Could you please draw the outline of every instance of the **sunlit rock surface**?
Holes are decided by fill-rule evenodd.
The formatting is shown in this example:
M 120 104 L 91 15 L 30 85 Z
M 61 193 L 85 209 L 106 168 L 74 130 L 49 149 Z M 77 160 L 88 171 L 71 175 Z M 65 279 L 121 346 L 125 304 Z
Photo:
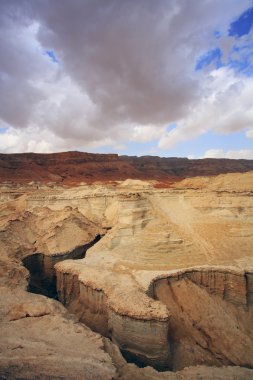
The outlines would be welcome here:
M 60 378 L 185 379 L 201 378 L 206 379 L 253 379 L 253 331 L 253 172 L 218 175 L 213 177 L 193 177 L 171 183 L 169 187 L 162 182 L 152 181 L 129 180 L 110 183 L 96 183 L 71 187 L 27 184 L 2 184 L 0 210 L 1 306 L 1 336 L 0 373 L 3 378 L 44 378 L 52 378 L 52 372 Z M 45 297 L 50 286 L 55 288 L 54 297 L 62 302 Z M 39 294 L 27 293 L 27 288 Z M 129 361 L 136 364 L 128 364 L 122 355 Z M 147 365 L 154 367 L 138 368 Z

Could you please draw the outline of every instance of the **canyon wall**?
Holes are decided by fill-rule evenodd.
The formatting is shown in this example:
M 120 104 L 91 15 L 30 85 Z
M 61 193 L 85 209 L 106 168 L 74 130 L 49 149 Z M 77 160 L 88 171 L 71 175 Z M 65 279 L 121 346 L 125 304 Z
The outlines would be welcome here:
M 253 272 L 241 272 L 218 268 L 193 269 L 180 272 L 162 279 L 154 280 L 152 292 L 155 298 L 166 304 L 171 313 L 169 333 L 168 338 L 171 343 L 173 359 L 173 368 L 178 370 L 189 365 L 207 363 L 211 365 L 239 365 L 252 368 L 253 364 L 252 340 L 252 333 L 250 326 L 253 322 L 253 306 L 251 301 Z
M 253 172 L 248 173 L 189 178 L 165 185 L 161 182 L 133 180 L 70 187 L 46 184 L 1 185 L 0 221 L 1 297 L 1 321 L 6 333 L 0 357 L 0 373 L 4 373 L 20 359 L 20 368 L 26 368 L 25 357 L 31 355 L 30 345 L 42 357 L 40 361 L 36 355 L 40 368 L 51 374 L 47 353 L 53 345 L 52 359 L 59 365 L 55 372 L 64 378 L 64 371 L 60 369 L 59 358 L 69 357 L 76 365 L 76 372 L 71 376 L 71 363 L 66 364 L 68 378 L 77 378 L 88 368 L 91 378 L 101 378 L 105 361 L 105 378 L 124 378 L 123 371 L 132 378 L 169 379 L 186 378 L 190 372 L 197 377 L 197 368 L 208 379 L 216 373 L 218 379 L 234 374 L 238 378 L 251 379 L 253 364 L 253 255 Z M 43 279 L 41 286 L 46 288 L 54 284 L 57 296 L 65 308 L 58 302 L 41 295 L 28 293 L 33 271 Z M 81 348 L 77 350 L 77 361 L 67 349 L 73 350 L 76 344 Z M 34 360 L 27 371 L 31 373 L 36 364 Z M 35 348 L 33 339 L 37 339 L 40 349 Z M 70 338 L 65 334 L 64 325 L 70 332 Z M 91 362 L 84 361 L 82 350 Z M 136 367 L 150 365 L 155 369 Z M 166 371 L 158 374 L 154 369 Z M 135 365 L 126 363 L 123 357 Z M 87 352 L 87 347 L 91 347 L 91 353 Z M 205 367 L 187 368 L 200 365 Z M 42 334 L 38 338 L 39 327 Z

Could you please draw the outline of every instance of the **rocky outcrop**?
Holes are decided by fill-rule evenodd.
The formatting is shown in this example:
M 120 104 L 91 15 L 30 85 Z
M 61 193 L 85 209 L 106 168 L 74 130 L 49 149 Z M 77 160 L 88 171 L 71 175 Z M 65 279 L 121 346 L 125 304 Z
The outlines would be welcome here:
M 69 315 L 60 303 L 42 296 L 28 293 L 19 289 L 10 289 L 6 287 L 1 287 L 0 348 L 0 379 L 50 379 L 56 378 L 61 379 L 113 380 L 116 376 L 116 369 L 110 357 L 104 350 L 104 344 L 100 337 L 78 322 L 74 317 Z

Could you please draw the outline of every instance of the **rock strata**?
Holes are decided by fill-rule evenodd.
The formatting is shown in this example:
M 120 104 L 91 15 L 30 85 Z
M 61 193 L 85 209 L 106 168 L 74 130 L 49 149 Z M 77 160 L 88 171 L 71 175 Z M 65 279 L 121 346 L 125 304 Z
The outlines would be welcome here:
M 192 160 L 185 158 L 163 158 L 151 156 L 144 156 L 140 157 L 132 156 L 119 156 L 116 154 L 95 154 L 79 152 L 63 152 L 65 153 L 45 154 L 26 153 L 20 154 L 0 154 L 0 182 L 28 183 L 33 182 L 58 183 L 75 184 L 83 182 L 91 183 L 97 181 L 114 181 L 125 180 L 129 178 L 136 179 L 165 181 L 165 185 L 186 177 L 201 176 L 211 176 L 223 173 L 245 172 L 253 170 L 253 160 L 206 159 Z
M 251 368 L 253 364 L 253 352 L 251 342 L 253 337 L 250 326 L 253 322 L 252 305 L 248 301 L 248 294 L 253 291 L 247 280 L 248 276 L 252 277 L 253 272 L 250 273 L 222 268 L 198 268 L 179 272 L 162 279 L 155 280 L 153 284 L 153 296 L 166 304 L 171 313 L 169 339 L 173 348 L 173 369 L 179 369 L 193 364 L 226 365 L 240 365 Z
M 1 331 L 0 376 L 7 379 L 26 378 L 111 379 L 196 379 L 251 379 L 253 363 L 253 255 L 253 209 L 252 196 L 253 172 L 248 173 L 189 178 L 164 186 L 157 186 L 158 182 L 129 179 L 123 182 L 86 185 L 71 187 L 42 184 L 1 185 L 0 210 L 0 246 L 1 274 L 0 321 Z M 41 295 L 28 292 L 33 275 L 48 287 L 54 282 L 55 270 L 57 277 L 57 291 L 60 302 Z M 113 156 L 109 160 L 117 162 L 118 158 Z

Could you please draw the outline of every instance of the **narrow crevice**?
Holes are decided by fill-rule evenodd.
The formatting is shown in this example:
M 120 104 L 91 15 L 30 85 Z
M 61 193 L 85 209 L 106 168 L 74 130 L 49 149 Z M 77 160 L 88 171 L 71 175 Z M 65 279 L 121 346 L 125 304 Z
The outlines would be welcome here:
M 147 363 L 147 359 L 146 357 L 139 354 L 137 355 L 133 353 L 130 351 L 122 349 L 119 346 L 119 349 L 123 357 L 127 363 L 131 363 L 136 365 L 137 367 L 142 368 L 148 367 L 152 366 L 155 370 L 159 372 L 163 372 L 171 370 L 171 369 L 168 363 L 168 365 L 160 365 L 155 362 L 155 360 L 151 365 L 151 362 Z
M 155 363 L 151 364 L 153 365 L 145 363 L 146 359 L 143 355 L 142 359 L 141 356 L 137 356 L 137 355 L 127 350 L 121 348 L 114 342 L 113 341 L 111 337 L 103 337 L 103 344 L 104 342 L 103 348 L 104 352 L 108 353 L 112 359 L 113 362 L 117 369 L 119 369 L 119 367 L 124 367 L 128 363 L 133 364 L 140 368 L 144 368 L 152 366 L 156 371 L 160 372 L 171 371 L 171 367 L 167 366 L 156 365 Z
M 29 278 L 29 282 L 27 287 L 27 291 L 37 294 L 41 294 L 50 298 L 58 299 L 56 284 L 56 275 L 54 265 L 60 262 L 69 259 L 77 260 L 85 257 L 87 250 L 97 243 L 103 236 L 103 235 L 98 234 L 95 239 L 88 243 L 82 246 L 76 248 L 72 251 L 66 253 L 49 256 L 42 253 L 35 253 L 31 255 L 25 257 L 22 261 L 23 265 L 27 268 L 30 274 Z

